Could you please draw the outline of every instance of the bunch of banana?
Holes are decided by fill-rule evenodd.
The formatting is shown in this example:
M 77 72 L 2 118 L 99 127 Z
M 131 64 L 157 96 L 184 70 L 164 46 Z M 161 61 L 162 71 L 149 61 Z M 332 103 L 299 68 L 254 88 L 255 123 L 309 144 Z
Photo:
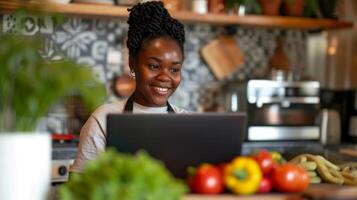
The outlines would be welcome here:
M 288 162 L 301 166 L 307 171 L 310 176 L 310 183 L 317 183 L 324 182 L 342 185 L 342 184 L 351 185 L 357 185 L 357 167 L 357 163 L 352 163 L 349 165 L 347 164 L 343 166 L 338 166 L 332 163 L 323 157 L 319 155 L 306 154 L 302 154 L 297 156 Z M 352 164 L 356 164 L 354 167 Z
M 308 174 L 310 178 L 310 183 L 321 183 L 322 181 L 320 177 L 318 176 L 317 169 L 317 164 L 315 161 L 311 160 L 308 161 L 307 156 L 304 154 L 297 156 L 291 160 L 289 162 L 300 166 L 304 168 Z
M 345 179 L 345 183 L 351 185 L 357 185 L 357 163 L 355 162 L 350 162 L 348 163 L 347 163 L 339 165 L 339 166 L 341 170 L 341 174 L 343 175 Z

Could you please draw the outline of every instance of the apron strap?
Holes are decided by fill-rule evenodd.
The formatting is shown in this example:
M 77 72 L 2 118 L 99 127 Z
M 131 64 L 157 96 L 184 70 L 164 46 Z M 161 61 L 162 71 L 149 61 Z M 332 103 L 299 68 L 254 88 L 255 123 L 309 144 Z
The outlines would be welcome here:
M 134 97 L 132 94 L 127 101 L 124 108 L 124 112 L 127 113 L 132 113 L 133 111 L 133 107 Z M 172 107 L 168 101 L 167 104 L 167 109 L 168 113 L 175 113 L 174 109 Z

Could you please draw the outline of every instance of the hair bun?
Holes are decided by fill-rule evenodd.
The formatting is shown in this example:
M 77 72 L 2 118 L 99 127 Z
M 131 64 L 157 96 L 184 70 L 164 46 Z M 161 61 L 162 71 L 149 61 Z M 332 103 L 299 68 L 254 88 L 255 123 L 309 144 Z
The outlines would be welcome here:
M 164 6 L 163 2 L 159 1 L 148 1 L 150 2 L 140 3 L 129 9 L 128 10 L 130 13 L 129 17 L 128 24 L 136 26 L 141 24 L 145 24 L 155 22 L 161 22 L 171 17 L 170 15 Z
M 184 26 L 178 21 L 170 16 L 169 12 L 167 10 L 164 6 L 163 2 L 159 1 L 148 1 L 150 2 L 140 3 L 127 10 L 130 12 L 128 21 L 126 22 L 129 24 L 128 37 L 127 45 L 129 49 L 129 53 L 131 56 L 135 56 L 139 50 L 141 46 L 142 41 L 147 38 L 151 39 L 162 36 L 168 36 L 177 41 L 181 48 L 183 49 L 183 44 L 185 39 L 184 32 Z

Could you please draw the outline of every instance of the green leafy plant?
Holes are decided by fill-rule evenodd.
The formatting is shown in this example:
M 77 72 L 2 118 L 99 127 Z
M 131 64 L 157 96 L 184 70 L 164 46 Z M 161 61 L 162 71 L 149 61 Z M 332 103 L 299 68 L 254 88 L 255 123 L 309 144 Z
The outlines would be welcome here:
M 245 8 L 245 13 L 248 14 L 260 14 L 261 12 L 261 8 L 259 2 L 256 0 L 226 0 L 225 3 L 227 10 L 238 9 L 239 6 L 244 6 Z
M 88 67 L 80 65 L 69 59 L 65 59 L 58 61 L 50 61 L 40 56 L 39 52 L 44 42 L 41 38 L 33 36 L 25 36 L 20 33 L 21 28 L 18 28 L 18 34 L 0 34 L 0 118 L 0 132 L 33 131 L 35 128 L 40 118 L 46 114 L 52 106 L 70 95 L 77 95 L 81 96 L 88 109 L 92 110 L 97 106 L 102 103 L 105 97 L 105 91 L 104 87 L 96 78 Z M 16 15 L 16 17 L 21 17 L 21 15 Z
M 181 181 L 174 178 L 164 166 L 162 163 L 152 158 L 145 151 L 140 151 L 134 155 L 118 153 L 114 149 L 110 149 L 101 154 L 94 160 L 88 162 L 82 174 L 73 174 L 69 181 L 60 188 L 59 193 L 61 200 L 68 200 L 122 200 L 180 200 L 182 196 L 186 193 L 187 188 Z
M 318 0 L 305 0 L 304 12 L 304 16 L 309 17 L 316 17 L 321 18 L 323 17 L 321 13 L 320 6 Z

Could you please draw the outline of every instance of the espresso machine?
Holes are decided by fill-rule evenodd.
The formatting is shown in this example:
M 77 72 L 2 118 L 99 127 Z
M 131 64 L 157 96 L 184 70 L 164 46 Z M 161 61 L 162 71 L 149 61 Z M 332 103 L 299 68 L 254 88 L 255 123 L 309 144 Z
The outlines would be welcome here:
M 316 81 L 304 81 L 282 80 L 250 80 L 247 85 L 247 103 L 248 123 L 246 140 L 251 141 L 279 141 L 312 140 L 320 140 L 319 112 L 319 108 L 320 100 L 319 96 L 320 84 Z
M 350 89 L 338 90 L 322 88 L 320 93 L 321 105 L 322 109 L 334 110 L 338 112 L 339 118 L 338 120 L 330 120 L 329 127 L 333 126 L 337 123 L 341 124 L 340 125 L 338 132 L 339 139 L 344 143 L 357 143 L 357 90 Z

